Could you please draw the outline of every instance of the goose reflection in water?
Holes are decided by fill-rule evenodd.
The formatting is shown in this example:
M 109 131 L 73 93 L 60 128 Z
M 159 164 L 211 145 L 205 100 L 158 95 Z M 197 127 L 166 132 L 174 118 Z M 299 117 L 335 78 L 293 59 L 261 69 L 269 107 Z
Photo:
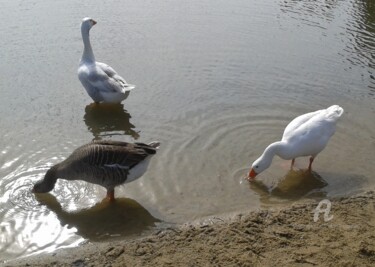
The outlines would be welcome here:
M 261 202 L 265 204 L 270 204 L 274 202 L 280 202 L 280 200 L 295 200 L 299 199 L 303 197 L 326 197 L 326 192 L 321 190 L 329 184 L 317 173 L 313 171 L 301 170 L 290 170 L 275 186 L 269 187 L 260 180 L 250 183 L 250 188 L 254 191 L 259 194 Z
M 94 136 L 94 140 L 99 140 L 102 136 L 124 135 L 122 134 L 128 135 L 135 139 L 139 139 L 139 132 L 135 131 L 135 127 L 130 121 L 131 116 L 124 108 L 124 104 L 104 104 L 106 103 L 99 104 L 93 103 L 86 106 L 85 111 L 84 119 L 85 123 Z
M 50 210 L 55 213 L 62 226 L 67 225 L 69 228 L 74 227 L 78 230 L 76 234 L 91 241 L 104 241 L 109 239 L 120 238 L 127 236 L 139 235 L 146 231 L 155 227 L 160 220 L 152 216 L 146 209 L 133 199 L 127 198 L 117 198 L 115 202 L 111 203 L 107 201 L 102 201 L 87 209 L 71 212 L 65 211 L 61 206 L 57 199 L 52 194 L 38 194 L 34 196 L 40 204 L 44 205 Z

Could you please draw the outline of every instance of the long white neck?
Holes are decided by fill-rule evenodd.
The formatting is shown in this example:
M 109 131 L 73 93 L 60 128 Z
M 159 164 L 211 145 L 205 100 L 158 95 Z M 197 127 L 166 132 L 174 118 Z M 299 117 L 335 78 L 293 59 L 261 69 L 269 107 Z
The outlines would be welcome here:
M 89 29 L 85 27 L 82 27 L 81 30 L 82 37 L 84 45 L 83 55 L 82 56 L 81 61 L 90 62 L 95 62 L 95 57 L 91 46 L 89 34 Z
M 271 163 L 274 156 L 277 155 L 282 158 L 285 159 L 289 159 L 289 153 L 288 148 L 286 143 L 281 141 L 277 141 L 269 145 L 264 151 L 261 157 L 267 162 Z

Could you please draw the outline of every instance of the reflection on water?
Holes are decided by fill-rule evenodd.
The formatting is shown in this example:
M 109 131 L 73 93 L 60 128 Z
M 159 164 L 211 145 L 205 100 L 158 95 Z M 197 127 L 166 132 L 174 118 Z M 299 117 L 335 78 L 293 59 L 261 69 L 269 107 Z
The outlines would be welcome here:
M 108 137 L 116 135 L 130 135 L 135 139 L 139 139 L 139 132 L 135 131 L 135 127 L 130 121 L 131 115 L 125 110 L 123 104 L 104 104 L 106 103 L 99 104 L 93 103 L 86 106 L 85 109 L 84 121 L 87 125 L 88 129 L 94 136 L 94 140 L 98 140 L 104 137 Z
M 271 186 L 266 186 L 261 179 L 257 179 L 250 183 L 250 189 L 254 191 L 259 194 L 261 203 L 268 204 L 280 202 L 280 200 L 295 200 L 300 199 L 304 197 L 324 197 L 327 193 L 322 189 L 327 186 L 327 182 L 317 173 L 314 171 L 310 172 L 307 170 L 290 170 L 282 179 L 275 184 Z
M 353 41 L 347 43 L 347 51 L 353 51 L 353 57 L 348 59 L 354 64 L 360 66 L 368 66 L 368 73 L 366 76 L 370 78 L 369 83 L 370 95 L 375 96 L 375 56 L 374 58 L 375 44 L 374 40 L 375 36 L 375 2 L 372 0 L 362 0 L 353 2 L 353 8 L 348 9 L 352 16 L 348 20 L 346 29 L 346 33 L 351 36 Z
M 316 1 L 304 0 L 293 0 L 289 1 L 280 1 L 281 10 L 287 14 L 298 23 L 304 24 L 308 26 L 316 27 L 322 29 L 321 34 L 325 36 L 330 36 L 341 41 L 345 46 L 337 53 L 351 64 L 343 67 L 350 71 L 354 65 L 361 68 L 364 76 L 368 79 L 369 96 L 375 96 L 375 58 L 372 53 L 375 49 L 375 2 L 371 0 L 339 1 L 332 1 L 320 0 Z M 337 22 L 341 20 L 343 15 L 344 26 L 336 27 Z M 364 66 L 368 66 L 365 70 Z
M 349 190 L 351 194 L 353 194 L 361 192 L 362 188 L 370 188 L 371 186 L 366 178 L 361 175 L 349 173 L 337 173 L 323 172 L 319 174 L 315 171 L 310 172 L 306 169 L 300 169 L 296 170 L 290 170 L 284 177 L 280 178 L 275 177 L 270 179 L 257 179 L 249 183 L 249 189 L 258 194 L 260 202 L 266 207 L 296 201 L 305 198 L 328 198 L 339 195 L 345 195 Z
M 154 217 L 143 207 L 139 203 L 132 199 L 126 198 L 117 198 L 114 203 L 104 200 L 87 209 L 83 209 L 78 211 L 65 211 L 55 197 L 50 194 L 36 194 L 36 199 L 49 210 L 55 213 L 62 226 L 66 226 L 69 228 L 75 228 L 78 235 L 86 239 L 93 241 L 104 241 L 118 237 L 123 238 L 128 236 L 139 235 L 145 231 L 153 228 L 160 220 Z
M 307 0 L 292 0 L 288 1 L 280 1 L 280 6 L 282 11 L 287 13 L 294 19 L 296 19 L 296 23 L 300 23 L 316 27 L 323 29 L 327 28 L 322 24 L 322 20 L 324 21 L 331 22 L 334 18 L 335 13 L 335 9 L 339 4 L 337 0 L 330 1 L 322 0 L 311 1 Z
M 0 215 L 3 221 L 0 222 L 0 254 L 2 259 L 12 258 L 41 251 L 52 251 L 58 248 L 78 245 L 83 239 L 74 235 L 74 229 L 68 229 L 57 224 L 53 214 L 46 208 L 40 207 L 35 199 L 32 199 L 32 205 L 28 204 L 25 206 L 34 206 L 33 210 L 28 209 L 26 210 L 18 206 L 8 205 L 8 209 L 3 209 L 0 213 Z

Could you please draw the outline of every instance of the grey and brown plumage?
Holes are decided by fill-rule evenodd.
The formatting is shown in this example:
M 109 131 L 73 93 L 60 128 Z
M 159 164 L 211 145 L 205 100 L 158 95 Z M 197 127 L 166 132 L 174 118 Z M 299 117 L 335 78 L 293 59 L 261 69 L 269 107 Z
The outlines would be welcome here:
M 101 185 L 107 189 L 107 198 L 112 201 L 114 200 L 114 188 L 119 185 L 133 181 L 143 175 L 147 169 L 150 159 L 156 152 L 160 144 L 159 142 L 152 142 L 148 144 L 140 143 L 131 143 L 116 141 L 94 141 L 78 148 L 65 160 L 51 167 L 45 175 L 44 179 L 36 183 L 33 188 L 33 193 L 46 193 L 50 191 L 54 188 L 56 182 L 59 178 L 67 180 L 82 180 L 91 183 Z

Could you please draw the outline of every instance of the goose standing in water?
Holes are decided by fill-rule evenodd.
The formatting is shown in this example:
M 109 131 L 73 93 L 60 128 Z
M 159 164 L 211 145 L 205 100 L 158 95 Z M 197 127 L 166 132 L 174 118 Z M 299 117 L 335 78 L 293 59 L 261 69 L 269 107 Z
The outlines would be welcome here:
M 335 132 L 336 128 L 336 124 L 338 120 L 344 112 L 343 108 L 337 105 L 330 106 L 331 107 L 302 115 L 296 118 L 289 123 L 285 129 L 281 140 L 273 143 L 268 146 L 260 157 L 253 163 L 247 179 L 252 180 L 260 173 L 270 166 L 273 158 L 276 155 L 286 160 L 292 160 L 291 167 L 292 168 L 296 157 L 310 156 L 310 161 L 308 169 L 310 171 L 314 159 L 326 146 L 330 138 Z
M 78 73 L 79 79 L 89 95 L 96 103 L 102 102 L 113 103 L 119 103 L 128 97 L 130 90 L 134 89 L 135 86 L 127 83 L 122 77 L 118 75 L 116 71 L 105 63 L 97 62 L 95 61 L 95 57 L 91 46 L 89 34 L 90 30 L 97 22 L 90 18 L 83 18 L 81 25 L 81 32 L 84 45 L 83 55 L 79 64 Z
M 151 158 L 155 154 L 160 144 L 159 142 L 152 142 L 148 144 L 140 143 L 131 143 L 116 141 L 94 141 L 76 149 L 68 158 L 50 168 L 45 175 L 44 179 L 35 184 L 32 191 L 35 193 L 45 193 L 49 192 L 53 189 L 58 178 L 69 180 L 81 180 L 103 186 L 107 189 L 107 197 L 110 201 L 114 201 L 114 188 L 119 185 L 133 181 L 142 176 L 146 171 Z

